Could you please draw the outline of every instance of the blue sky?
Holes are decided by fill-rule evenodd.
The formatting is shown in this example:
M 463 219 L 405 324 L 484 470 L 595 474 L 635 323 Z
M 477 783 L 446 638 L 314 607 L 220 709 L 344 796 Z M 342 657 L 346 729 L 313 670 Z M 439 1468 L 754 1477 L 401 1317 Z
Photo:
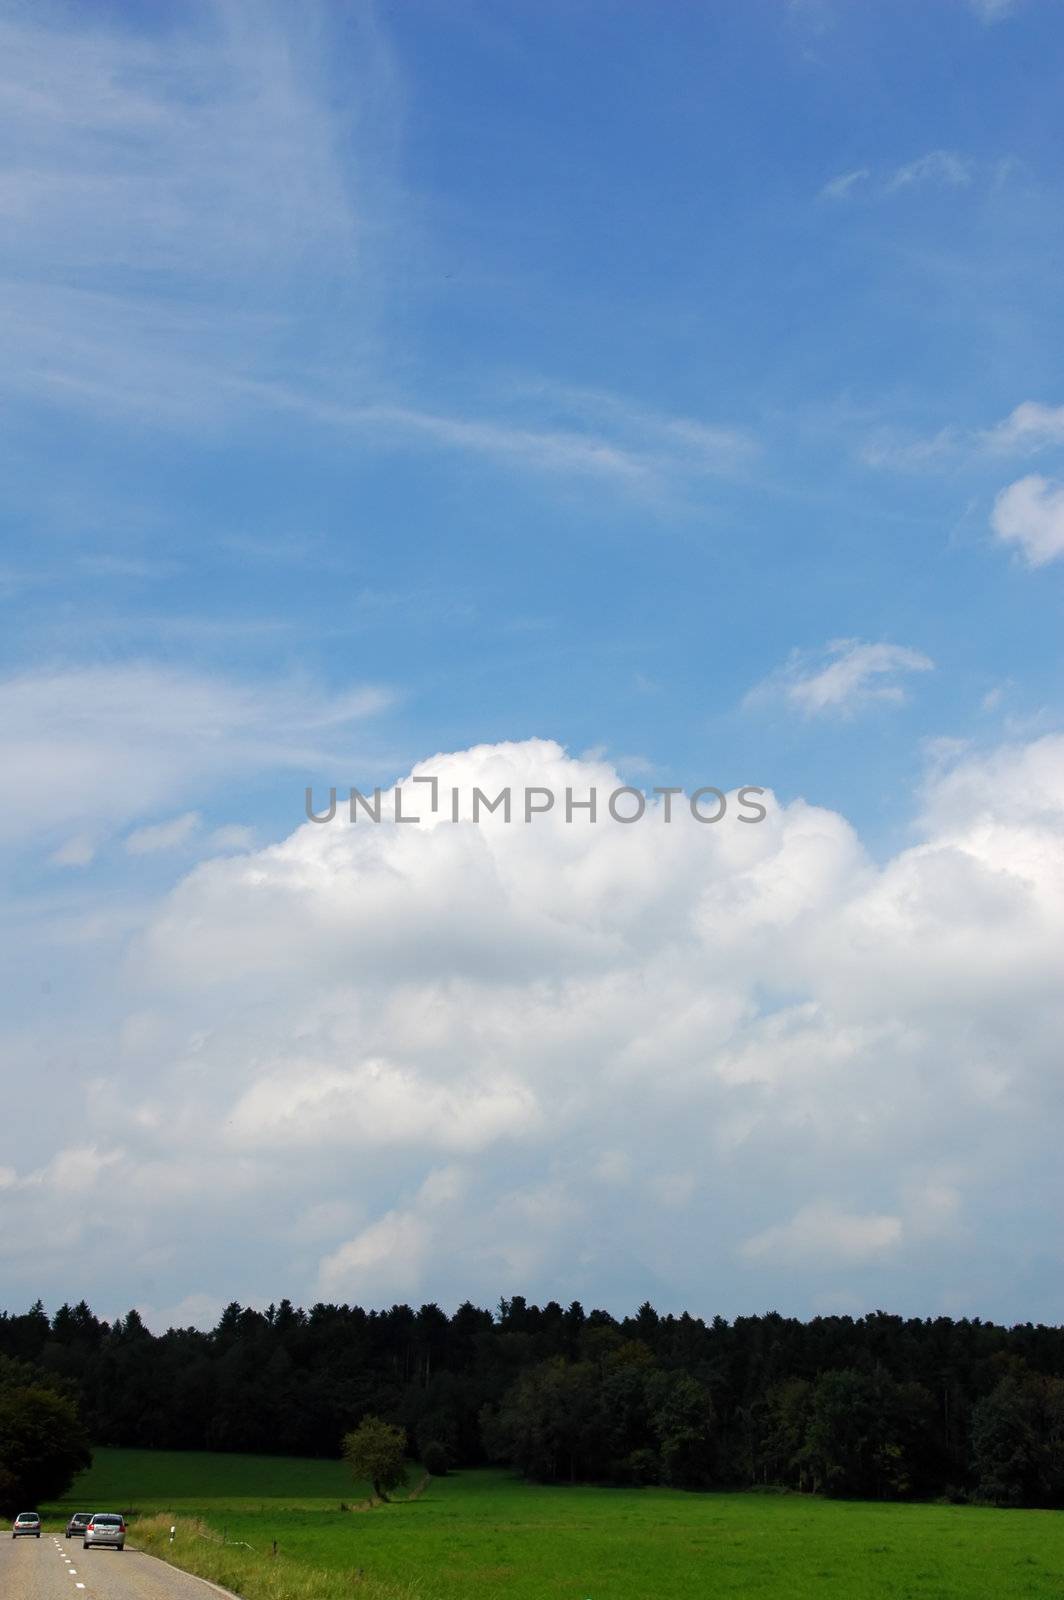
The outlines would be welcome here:
M 250 6 L 5 7 L 3 22 L 5 532 L 0 581 L 5 767 L 6 1094 L 39 1077 L 41 1093 L 0 1131 L 0 1171 L 28 1238 L 52 1240 L 48 1197 L 161 1187 L 172 1196 L 115 1280 L 78 1289 L 167 1315 L 208 1316 L 217 1299 L 529 1292 L 725 1310 L 890 1304 L 1022 1316 L 1064 1314 L 1047 1286 L 1050 1216 L 1016 1181 L 1053 1158 L 1040 1142 L 1051 1083 L 1060 858 L 1064 407 L 1059 375 L 1063 12 L 1056 0 L 650 6 L 415 4 L 396 8 Z M 301 832 L 304 784 L 386 784 L 445 752 L 461 771 L 609 772 L 638 786 L 760 783 L 774 792 L 777 868 L 690 862 L 741 920 L 768 878 L 795 886 L 787 953 L 754 940 L 712 1025 L 684 1042 L 688 1088 L 641 1152 L 627 1143 L 646 1107 L 613 1080 L 618 1039 L 594 1032 L 611 983 L 647 982 L 680 925 L 646 888 L 668 863 L 598 842 L 578 871 L 563 842 L 534 865 L 508 843 L 462 914 L 498 926 L 498 951 L 468 945 L 461 1006 L 442 921 L 410 957 L 417 1000 L 392 976 L 305 978 L 297 993 L 238 953 L 299 921 L 326 879 L 340 898 L 320 915 L 338 937 L 365 897 L 383 923 L 440 917 L 449 845 L 403 866 L 397 902 L 373 899 L 374 862 Z M 1047 987 L 1027 992 L 999 951 L 978 1033 L 1031 1075 L 993 1089 L 996 1059 L 973 1061 L 964 984 L 928 1018 L 915 954 L 891 1014 L 843 1015 L 848 952 L 938 941 L 962 973 L 1013 925 L 968 872 L 1032 897 L 1010 936 Z M 826 1057 L 853 1059 L 854 1117 L 921 1127 L 910 1161 L 887 1134 L 873 1157 L 854 1134 L 834 1176 L 786 1134 L 836 1093 L 786 1065 L 814 1015 Z M 245 1143 L 213 1152 L 236 1185 L 216 1264 L 188 1260 L 201 1093 L 188 1051 L 227 1039 L 215 1091 Z M 561 923 L 585 926 L 599 895 L 642 912 L 579 1000 Z M 318 1219 L 279 1253 L 268 1220 L 233 1284 L 230 1245 L 271 1182 L 286 1212 Z M 594 1160 L 630 1196 L 629 1224 L 575 1181 L 602 1104 L 619 1094 L 622 1119 Z M 746 1127 L 751 1159 L 708 1188 L 685 1136 L 691 1119 L 706 1130 Z M 9 1266 L 15 1295 L 59 1294 L 73 1263 L 54 1244 Z M 779 1120 L 754 1134 L 720 1084 L 788 1082 Z M 406 1030 L 429 996 L 484 1017 L 479 1046 L 449 1021 L 430 1046 Z M 548 1113 L 561 1038 L 588 1067 L 587 1103 Z M 271 1171 L 263 1094 L 293 1084 L 283 1181 Z M 524 942 L 536 881 L 555 885 L 554 965 Z M 307 1155 L 320 1103 L 350 1132 L 326 1177 Z M 552 1047 L 508 1060 L 507 1031 L 543 1001 Z M 482 1132 L 436 1139 L 410 1110 L 434 1084 L 441 1114 Z M 684 901 L 710 970 L 730 970 L 725 939 Z M 586 1215 L 588 1252 L 567 1256 L 548 1219 Z M 695 1247 L 710 1207 L 736 1219 L 710 1262 Z M 509 1218 L 510 1254 L 494 1259 L 480 1231 L 493 1207 Z M 187 1114 L 168 1158 L 154 1143 L 167 1096 Z M 364 1126 L 364 1080 L 405 1086 Z M 967 1075 L 925 1098 L 944 1050 Z M 1005 1119 L 1000 1188 L 978 1184 Z M 689 1255 L 655 1278 L 681 1216 Z M 974 1168 L 953 1147 L 969 1095 Z M 245 920 L 241 894 L 265 882 L 277 896 Z M 218 951 L 209 974 L 185 963 L 189 944 Z M 676 1013 L 698 1011 L 694 966 Z M 85 1102 L 60 1139 L 54 1108 Z M 988 1235 L 995 1273 L 972 1265 Z M 827 819 L 808 857 L 808 816 Z

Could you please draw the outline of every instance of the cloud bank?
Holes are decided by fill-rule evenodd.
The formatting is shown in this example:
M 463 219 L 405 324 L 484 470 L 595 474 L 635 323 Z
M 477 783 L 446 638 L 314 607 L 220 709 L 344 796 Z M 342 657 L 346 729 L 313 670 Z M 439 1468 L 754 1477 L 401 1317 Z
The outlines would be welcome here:
M 127 1298 L 154 1305 L 233 1294 L 357 1299 L 493 1297 L 514 1290 L 625 1305 L 643 1295 L 704 1311 L 900 1303 L 918 1309 L 1059 1315 L 1055 1206 L 1059 1199 L 1060 1038 L 1064 1035 L 1064 738 L 1049 738 L 941 771 L 927 790 L 916 840 L 879 865 L 839 814 L 795 800 L 755 827 L 648 818 L 637 827 L 536 818 L 535 823 L 305 824 L 276 846 L 201 863 L 140 924 L 116 977 L 124 1005 L 111 1030 L 78 1017 L 80 1074 L 52 1152 L 36 1160 L 11 1132 L 1 1148 L 8 1219 L 0 1249 L 12 1284 L 49 1274 L 80 1290 L 78 1250 L 88 1234 L 121 1240 Z M 548 740 L 442 754 L 414 770 L 460 786 L 616 787 L 622 777 L 603 762 L 574 760 Z M 35 1045 L 8 1034 L 8 1064 Z

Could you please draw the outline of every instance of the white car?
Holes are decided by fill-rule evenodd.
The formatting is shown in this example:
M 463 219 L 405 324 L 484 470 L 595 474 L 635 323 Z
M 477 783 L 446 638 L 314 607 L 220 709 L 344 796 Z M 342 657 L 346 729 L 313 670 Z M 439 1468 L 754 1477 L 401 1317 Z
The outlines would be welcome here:
M 94 1513 L 84 1530 L 83 1548 L 87 1550 L 91 1546 L 109 1545 L 119 1550 L 124 1550 L 126 1527 L 124 1518 L 121 1514 Z
M 41 1524 L 39 1515 L 35 1513 L 20 1513 L 16 1517 L 12 1526 L 12 1539 L 27 1536 L 41 1537 Z

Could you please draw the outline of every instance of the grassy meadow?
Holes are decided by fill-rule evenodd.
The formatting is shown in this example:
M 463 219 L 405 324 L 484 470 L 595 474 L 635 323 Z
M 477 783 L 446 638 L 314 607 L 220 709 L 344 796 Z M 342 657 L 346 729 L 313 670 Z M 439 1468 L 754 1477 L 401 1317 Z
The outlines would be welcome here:
M 531 1486 L 498 1471 L 472 1471 L 432 1480 L 416 1500 L 345 1512 L 369 1494 L 339 1463 L 256 1457 L 100 1449 L 93 1467 L 51 1512 L 54 1519 L 74 1509 L 115 1508 L 137 1513 L 131 1540 L 256 1600 L 487 1600 L 687 1600 L 694 1596 L 759 1600 L 1057 1600 L 1064 1591 L 1064 1513 L 818 1500 L 786 1494 L 692 1494 L 661 1489 L 609 1490 Z M 171 1523 L 179 1530 L 173 1546 L 167 1542 Z

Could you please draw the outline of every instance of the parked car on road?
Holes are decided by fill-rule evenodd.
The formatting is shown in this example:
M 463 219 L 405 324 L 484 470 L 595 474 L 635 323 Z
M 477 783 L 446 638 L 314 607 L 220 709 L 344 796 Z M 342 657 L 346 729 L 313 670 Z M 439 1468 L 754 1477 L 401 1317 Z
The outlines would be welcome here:
M 84 1529 L 83 1536 L 83 1548 L 87 1550 L 91 1546 L 105 1545 L 112 1546 L 123 1551 L 126 1532 L 124 1517 L 119 1514 L 93 1513 Z
M 78 1512 L 72 1515 L 67 1524 L 65 1535 L 67 1539 L 74 1537 L 83 1537 L 85 1528 L 91 1519 L 92 1513 Z
M 27 1536 L 41 1537 L 41 1524 L 39 1515 L 35 1513 L 20 1513 L 16 1517 L 12 1526 L 12 1538 Z

